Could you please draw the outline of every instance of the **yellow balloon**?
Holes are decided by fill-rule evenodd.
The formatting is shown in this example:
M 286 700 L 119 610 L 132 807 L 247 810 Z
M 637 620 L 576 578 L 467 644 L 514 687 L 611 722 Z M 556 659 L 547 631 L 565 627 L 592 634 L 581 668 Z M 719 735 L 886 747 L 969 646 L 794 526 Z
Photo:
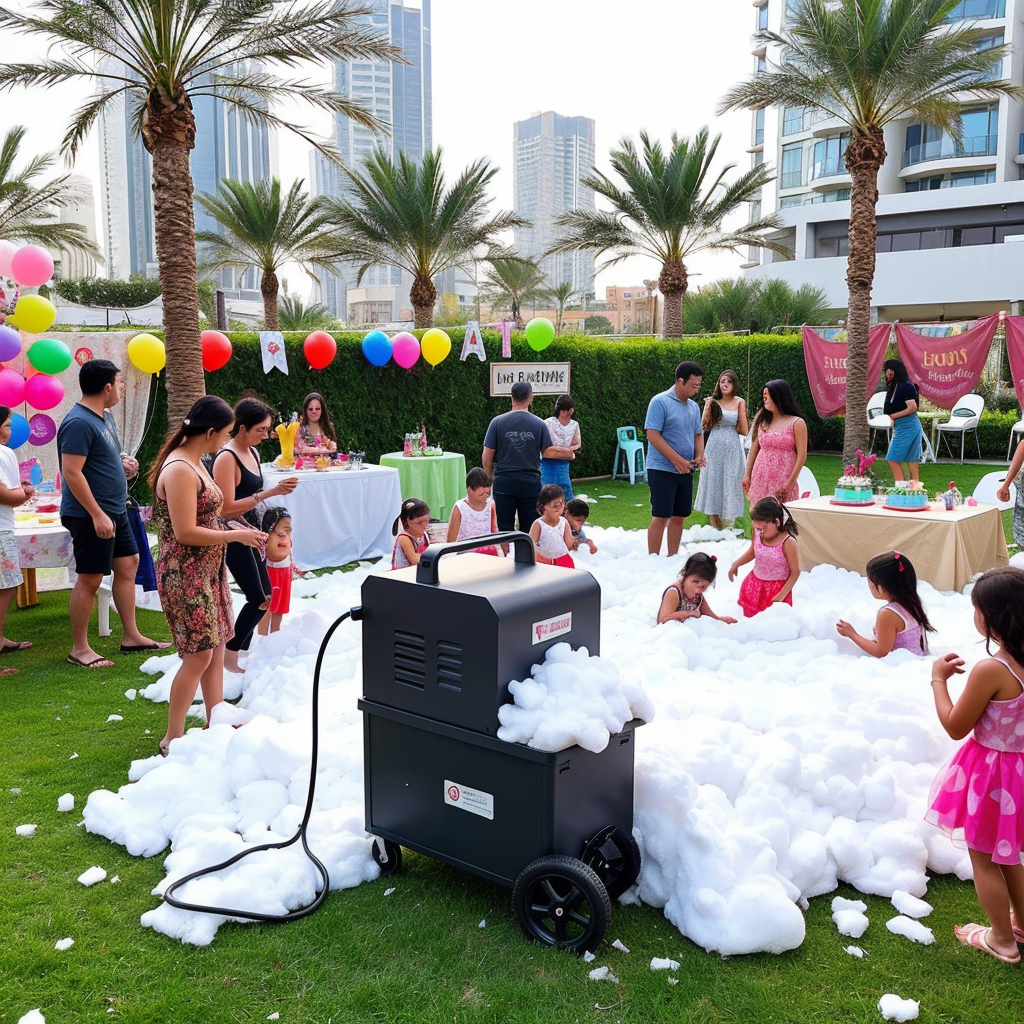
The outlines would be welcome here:
M 56 309 L 46 298 L 37 294 L 28 294 L 20 297 L 17 302 L 14 313 L 18 328 L 30 334 L 38 334 L 50 329 L 56 318 Z
M 128 356 L 134 366 L 144 373 L 158 373 L 166 364 L 166 355 L 164 343 L 152 335 L 143 332 L 131 339 L 128 344 Z
M 450 338 L 446 332 L 437 328 L 431 328 L 425 332 L 421 340 L 421 352 L 426 361 L 434 367 L 447 357 L 452 347 Z

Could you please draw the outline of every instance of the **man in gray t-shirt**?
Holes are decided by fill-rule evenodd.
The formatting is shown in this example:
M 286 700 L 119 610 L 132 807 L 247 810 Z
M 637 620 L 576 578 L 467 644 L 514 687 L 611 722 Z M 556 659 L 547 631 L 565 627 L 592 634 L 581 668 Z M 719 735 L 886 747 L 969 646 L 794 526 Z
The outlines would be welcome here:
M 533 397 L 533 388 L 528 382 L 517 382 L 511 389 L 512 411 L 496 417 L 490 422 L 484 439 L 481 466 L 493 479 L 492 491 L 499 531 L 514 530 L 517 513 L 520 531 L 527 532 L 538 515 L 536 505 L 541 486 L 540 457 L 563 457 L 564 449 L 553 444 L 547 427 L 543 420 L 528 411 Z

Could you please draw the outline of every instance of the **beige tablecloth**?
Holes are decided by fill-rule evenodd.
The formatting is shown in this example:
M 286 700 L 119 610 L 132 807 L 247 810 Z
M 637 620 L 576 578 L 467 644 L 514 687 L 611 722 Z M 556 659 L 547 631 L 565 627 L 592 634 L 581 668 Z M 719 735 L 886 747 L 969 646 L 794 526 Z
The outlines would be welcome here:
M 868 559 L 887 550 L 897 550 L 907 555 L 913 564 L 919 579 L 926 580 L 940 591 L 961 590 L 977 573 L 1009 563 L 1001 516 L 997 507 L 989 505 L 964 506 L 952 511 L 933 509 L 921 512 L 887 510 L 878 505 L 860 508 L 831 505 L 828 496 L 793 501 L 787 504 L 799 528 L 799 547 L 801 568 L 808 569 L 820 564 L 831 564 L 863 574 Z

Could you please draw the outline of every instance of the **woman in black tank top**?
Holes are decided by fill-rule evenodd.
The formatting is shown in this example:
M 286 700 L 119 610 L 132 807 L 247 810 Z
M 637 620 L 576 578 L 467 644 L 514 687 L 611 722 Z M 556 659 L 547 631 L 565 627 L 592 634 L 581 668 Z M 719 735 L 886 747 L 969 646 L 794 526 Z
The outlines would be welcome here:
M 247 398 L 239 401 L 234 408 L 235 420 L 231 440 L 215 456 L 212 475 L 225 496 L 221 515 L 224 520 L 241 519 L 258 528 L 257 506 L 266 497 L 291 493 L 296 485 L 296 480 L 286 479 L 271 488 L 264 488 L 257 445 L 266 439 L 272 423 L 272 409 L 259 399 Z M 228 543 L 225 561 L 233 578 L 247 599 L 235 622 L 233 638 L 227 642 L 225 653 L 225 670 L 240 673 L 239 651 L 248 649 L 252 635 L 264 613 L 271 589 L 264 561 L 254 550 L 238 543 Z

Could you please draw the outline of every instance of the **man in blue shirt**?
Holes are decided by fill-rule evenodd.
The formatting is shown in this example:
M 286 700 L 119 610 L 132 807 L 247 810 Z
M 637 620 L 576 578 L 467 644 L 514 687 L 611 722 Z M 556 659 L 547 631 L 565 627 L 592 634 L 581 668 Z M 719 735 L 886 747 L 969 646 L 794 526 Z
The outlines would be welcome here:
M 703 370 L 697 362 L 683 361 L 676 366 L 674 387 L 654 396 L 649 404 L 644 427 L 648 443 L 646 466 L 651 495 L 652 519 L 648 529 L 648 548 L 650 554 L 659 554 L 666 527 L 668 531 L 667 554 L 671 556 L 677 554 L 685 520 L 692 510 L 693 471 L 704 465 L 704 445 L 700 407 L 692 400 L 702 385 Z

